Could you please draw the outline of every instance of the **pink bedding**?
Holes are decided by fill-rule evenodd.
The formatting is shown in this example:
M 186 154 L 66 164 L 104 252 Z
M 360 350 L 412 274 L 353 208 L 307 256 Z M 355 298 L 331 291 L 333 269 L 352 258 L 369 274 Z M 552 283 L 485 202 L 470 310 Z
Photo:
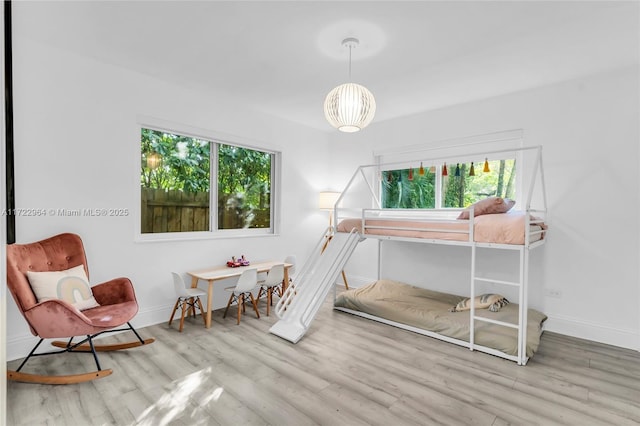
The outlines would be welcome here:
M 366 219 L 366 234 L 407 237 L 412 238 L 431 239 L 457 241 L 469 241 L 469 220 L 463 220 L 451 222 L 433 221 L 418 221 L 387 219 Z M 507 213 L 482 215 L 474 218 L 474 242 L 521 245 L 525 243 L 525 212 L 519 211 L 512 211 Z M 354 227 L 362 234 L 362 219 L 344 219 L 337 226 L 338 232 L 350 232 Z M 543 238 L 544 233 L 534 233 L 547 228 L 544 224 L 531 225 L 530 243 Z

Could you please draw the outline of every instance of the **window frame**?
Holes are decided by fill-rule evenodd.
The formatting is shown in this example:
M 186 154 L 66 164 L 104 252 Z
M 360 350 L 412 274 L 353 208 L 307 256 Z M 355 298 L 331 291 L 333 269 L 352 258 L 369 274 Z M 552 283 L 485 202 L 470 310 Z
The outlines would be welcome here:
M 434 178 L 435 176 L 434 186 L 435 208 L 425 207 L 419 209 L 431 210 L 435 209 L 440 210 L 458 210 L 463 207 L 444 207 L 443 186 L 444 181 L 442 173 L 443 169 L 443 165 L 446 161 L 449 176 L 451 177 L 455 168 L 456 163 L 470 163 L 460 157 L 448 157 L 443 159 L 438 159 L 438 164 L 434 164 L 429 160 L 417 161 L 418 164 L 423 163 L 423 167 L 427 169 L 431 167 L 435 167 Z M 393 164 L 393 168 L 387 167 L 380 167 L 380 172 L 384 174 L 389 171 L 406 170 L 410 168 L 414 169 L 413 173 L 416 174 L 418 169 L 415 165 L 416 162 L 411 163 L 403 162 L 401 163 Z M 517 164 L 522 162 L 520 152 L 512 154 L 506 153 L 493 155 L 491 161 L 502 160 L 515 160 Z M 518 200 L 522 191 L 522 185 L 518 177 L 518 171 L 516 171 L 515 200 Z M 378 199 L 382 200 L 383 190 L 382 182 L 379 182 L 378 189 Z M 398 207 L 398 209 L 409 210 L 416 210 L 416 208 L 406 208 Z M 474 161 L 476 164 L 485 162 Z
M 193 240 L 258 237 L 269 237 L 279 235 L 280 230 L 281 152 L 268 147 L 263 143 L 236 136 L 180 124 L 172 123 L 148 117 L 139 117 L 137 125 L 137 151 L 135 171 L 136 180 L 135 223 L 135 242 L 142 242 Z M 140 160 L 142 153 L 140 136 L 143 128 L 209 141 L 210 147 L 209 230 L 201 231 L 142 233 L 142 227 L 141 220 L 142 216 L 140 174 L 141 170 Z M 217 181 L 218 151 L 217 147 L 221 144 L 263 152 L 271 155 L 270 216 L 270 228 L 217 229 L 218 223 L 218 186 Z
M 522 177 L 523 155 L 522 149 L 524 145 L 522 129 L 518 129 L 446 140 L 444 146 L 435 143 L 423 144 L 374 151 L 375 162 L 378 166 L 378 176 L 389 170 L 401 170 L 413 168 L 415 173 L 421 162 L 425 168 L 435 166 L 435 208 L 412 209 L 408 208 L 402 210 L 460 210 L 456 207 L 443 207 L 442 166 L 446 162 L 450 177 L 457 163 L 468 163 L 472 157 L 482 156 L 483 162 L 486 152 L 491 160 L 514 159 L 519 166 L 516 177 L 515 194 L 516 208 L 525 200 L 520 200 L 524 193 L 524 182 Z M 382 182 L 377 182 L 378 200 L 382 200 Z

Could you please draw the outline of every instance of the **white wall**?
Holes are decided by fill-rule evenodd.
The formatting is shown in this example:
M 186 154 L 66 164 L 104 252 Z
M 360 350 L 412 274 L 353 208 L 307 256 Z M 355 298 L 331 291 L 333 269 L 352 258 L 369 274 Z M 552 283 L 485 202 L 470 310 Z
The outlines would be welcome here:
M 549 315 L 548 330 L 631 348 L 639 348 L 640 320 L 640 300 L 638 260 L 640 255 L 638 214 L 640 188 L 638 176 L 639 140 L 639 77 L 637 68 L 628 68 L 500 97 L 374 124 L 348 141 L 340 135 L 332 137 L 332 148 L 344 154 L 339 163 L 334 163 L 334 177 L 350 167 L 372 163 L 372 150 L 419 144 L 439 146 L 438 141 L 512 129 L 524 129 L 525 145 L 542 145 L 547 186 L 550 230 L 547 245 L 531 253 L 532 281 L 530 293 L 532 306 Z M 391 243 L 382 249 L 384 275 L 427 284 L 438 289 L 451 288 L 454 293 L 464 294 L 468 284 L 468 255 L 462 252 L 458 261 L 448 247 Z M 363 256 L 357 250 L 346 269 L 351 275 L 375 277 L 375 265 L 363 266 L 371 255 L 367 250 Z M 502 252 L 485 256 L 490 269 L 503 262 Z M 545 288 L 560 290 L 562 298 L 552 298 L 545 295 Z
M 18 16 L 16 20 L 17 35 L 14 39 L 14 74 L 16 162 L 16 203 L 18 207 L 51 209 L 124 208 L 136 213 L 140 203 L 138 186 L 140 161 L 138 116 L 142 115 L 235 136 L 258 146 L 282 152 L 281 234 L 277 236 L 210 240 L 134 243 L 137 214 L 126 217 L 17 217 L 17 243 L 30 242 L 62 232 L 74 232 L 82 235 L 88 257 L 92 283 L 98 283 L 116 276 L 129 276 L 135 285 L 140 311 L 133 324 L 139 326 L 167 321 L 175 299 L 169 271 L 183 272 L 222 264 L 233 255 L 245 254 L 252 261 L 284 258 L 287 254 L 295 254 L 302 261 L 321 235 L 326 225 L 327 216 L 317 209 L 317 193 L 329 184 L 327 171 L 328 147 L 326 134 L 255 112 L 219 97 L 182 89 L 145 76 L 32 42 L 20 36 L 20 19 L 27 18 Z M 8 360 L 24 356 L 33 343 L 33 336 L 11 300 L 8 304 Z M 222 282 L 214 288 L 214 309 L 226 306 L 227 296 L 222 287 L 234 283 Z
M 373 149 L 412 145 L 517 128 L 524 128 L 526 144 L 543 144 L 551 227 L 548 243 L 532 256 L 534 286 L 531 291 L 533 305 L 549 315 L 548 329 L 626 347 L 640 347 L 639 240 L 638 214 L 640 186 L 638 176 L 638 69 L 621 70 L 537 89 L 371 125 L 360 134 L 324 134 L 249 110 L 226 99 L 186 90 L 141 75 L 28 41 L 20 32 L 20 15 L 14 20 L 14 71 L 17 207 L 29 208 L 125 207 L 135 212 L 139 202 L 136 189 L 139 139 L 136 117 L 142 115 L 233 135 L 283 153 L 282 233 L 279 237 L 151 243 L 134 243 L 135 216 L 122 218 L 20 217 L 17 221 L 17 242 L 29 242 L 61 232 L 78 232 L 85 240 L 93 283 L 121 274 L 133 278 L 141 306 L 136 326 L 166 321 L 173 301 L 169 270 L 183 271 L 224 262 L 230 255 L 243 253 L 255 261 L 294 253 L 303 259 L 326 225 L 326 215 L 317 210 L 317 192 L 324 189 L 341 189 L 358 165 L 371 163 Z M 409 244 L 383 247 L 383 253 L 392 253 L 396 261 L 383 263 L 384 274 L 446 287 L 457 280 L 437 280 L 440 274 L 464 275 L 465 259 L 440 270 L 422 262 L 425 257 L 447 257 L 442 248 Z M 7 358 L 22 357 L 34 340 L 11 300 L 7 304 Z M 356 284 L 377 277 L 377 243 L 358 250 L 345 270 Z M 561 300 L 544 296 L 544 287 L 561 290 Z M 218 287 L 214 296 L 215 307 L 223 307 L 225 295 Z M 327 138 L 333 154 L 329 164 Z M 489 264 L 502 260 L 488 255 Z M 609 225 L 594 229 L 594 225 L 604 221 Z M 379 98 L 379 108 L 390 108 Z

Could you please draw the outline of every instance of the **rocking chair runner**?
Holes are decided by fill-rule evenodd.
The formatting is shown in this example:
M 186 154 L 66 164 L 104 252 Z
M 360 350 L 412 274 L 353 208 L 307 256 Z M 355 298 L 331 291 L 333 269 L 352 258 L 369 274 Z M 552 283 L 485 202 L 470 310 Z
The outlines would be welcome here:
M 83 264 L 88 278 L 89 274 L 83 243 L 78 235 L 65 233 L 41 241 L 28 244 L 13 244 L 7 246 L 7 285 L 20 311 L 29 325 L 32 334 L 41 338 L 16 371 L 7 371 L 7 380 L 47 384 L 67 384 L 83 382 L 107 376 L 113 373 L 111 369 L 102 370 L 96 352 L 124 349 L 150 344 L 154 339 L 143 340 L 129 322 L 139 312 L 132 283 L 128 278 L 116 278 L 91 288 L 94 297 L 100 306 L 80 311 L 65 301 L 55 299 L 38 302 L 27 278 L 27 271 L 40 272 L 63 271 Z M 73 375 L 51 376 L 26 373 L 20 371 L 32 356 L 50 355 L 65 352 L 81 352 L 92 353 L 97 367 L 97 371 Z M 94 338 L 103 333 L 132 330 L 138 341 L 108 345 L 94 345 Z M 55 341 L 50 344 L 63 349 L 35 354 L 42 341 L 49 338 L 69 338 L 68 342 Z M 82 335 L 83 340 L 73 343 L 73 338 Z

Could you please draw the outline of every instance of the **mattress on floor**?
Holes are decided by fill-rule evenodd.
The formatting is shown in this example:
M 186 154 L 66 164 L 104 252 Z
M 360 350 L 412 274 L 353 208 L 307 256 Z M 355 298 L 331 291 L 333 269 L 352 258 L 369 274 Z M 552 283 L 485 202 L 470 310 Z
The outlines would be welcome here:
M 469 342 L 469 311 L 449 312 L 449 309 L 465 298 L 463 297 L 429 290 L 390 280 L 379 280 L 371 284 L 339 294 L 335 302 L 335 306 L 362 312 L 378 317 L 426 330 L 463 341 Z M 517 329 L 476 320 L 475 329 L 475 344 L 495 349 L 510 355 L 517 355 Z M 527 346 L 527 356 L 531 357 L 538 348 L 542 331 L 542 324 L 548 317 L 535 309 L 528 309 Z M 491 312 L 487 309 L 476 309 L 476 315 L 516 324 L 518 320 L 518 304 L 510 303 L 497 312 Z

